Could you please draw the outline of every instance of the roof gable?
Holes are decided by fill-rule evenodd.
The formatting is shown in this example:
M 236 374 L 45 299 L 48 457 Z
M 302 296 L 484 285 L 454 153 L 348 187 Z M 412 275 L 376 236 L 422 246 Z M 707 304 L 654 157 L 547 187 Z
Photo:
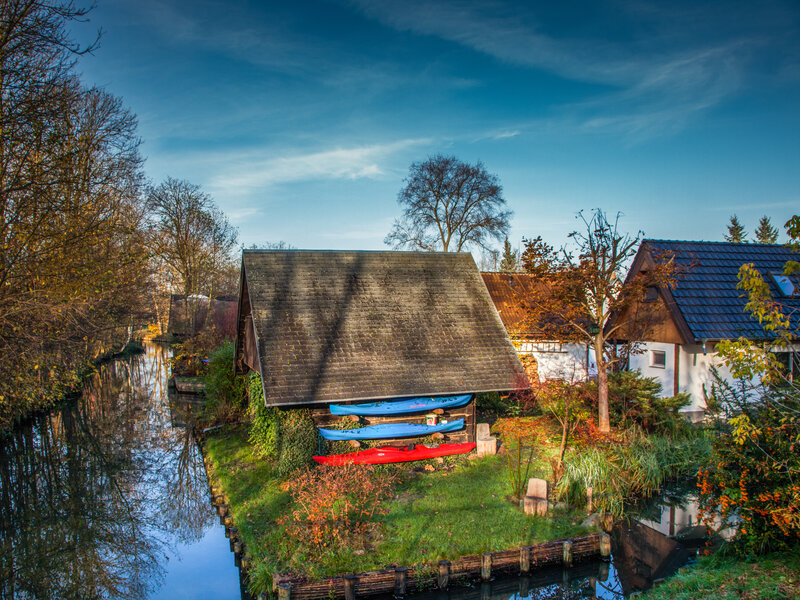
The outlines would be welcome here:
M 758 321 L 745 312 L 746 298 L 742 290 L 737 289 L 739 268 L 744 264 L 752 262 L 769 286 L 776 300 L 786 305 L 789 310 L 800 310 L 800 296 L 783 297 L 771 273 L 781 273 L 787 260 L 798 260 L 798 254 L 784 245 L 661 240 L 644 240 L 638 252 L 654 256 L 673 253 L 677 263 L 688 269 L 668 293 L 678 313 L 676 320 L 683 320 L 695 341 L 733 339 L 741 336 L 752 339 L 765 339 L 770 337 Z M 800 325 L 795 314 L 793 326 Z
M 337 401 L 508 390 L 518 387 L 524 379 L 523 370 L 470 254 L 447 253 L 304 251 L 243 251 L 243 266 L 250 306 L 240 309 L 239 339 L 243 336 L 244 313 L 251 310 L 267 404 L 284 405 Z

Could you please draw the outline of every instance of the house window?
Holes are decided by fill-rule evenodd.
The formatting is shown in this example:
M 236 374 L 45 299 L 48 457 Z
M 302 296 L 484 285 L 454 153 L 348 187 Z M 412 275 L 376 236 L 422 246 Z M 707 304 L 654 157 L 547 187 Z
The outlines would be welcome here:
M 661 368 L 666 368 L 666 352 L 658 350 L 650 350 L 650 367 Z
M 655 286 L 647 286 L 644 291 L 643 302 L 648 303 L 656 302 L 658 299 L 658 288 Z

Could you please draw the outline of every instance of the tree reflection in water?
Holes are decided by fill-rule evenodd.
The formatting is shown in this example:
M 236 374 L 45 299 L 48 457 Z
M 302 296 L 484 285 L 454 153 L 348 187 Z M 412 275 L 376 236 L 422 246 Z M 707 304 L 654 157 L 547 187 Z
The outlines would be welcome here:
M 143 598 L 160 584 L 164 576 L 165 552 L 177 542 L 199 539 L 214 520 L 208 501 L 204 469 L 189 427 L 173 429 L 166 388 L 168 369 L 166 350 L 148 345 L 147 354 L 103 365 L 87 384 L 82 396 L 48 415 L 41 415 L 21 425 L 0 443 L 0 598 Z M 183 420 L 191 425 L 191 410 Z

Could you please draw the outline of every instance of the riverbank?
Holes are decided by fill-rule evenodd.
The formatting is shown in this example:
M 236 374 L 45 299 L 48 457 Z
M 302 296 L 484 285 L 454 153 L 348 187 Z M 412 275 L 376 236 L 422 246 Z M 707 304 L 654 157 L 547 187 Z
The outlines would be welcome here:
M 228 504 L 233 522 L 246 549 L 251 591 L 257 593 L 271 589 L 274 573 L 288 573 L 318 579 L 340 574 L 374 570 L 393 564 L 432 570 L 440 560 L 453 560 L 459 557 L 517 548 L 539 542 L 580 536 L 590 531 L 580 525 L 586 513 L 565 508 L 554 510 L 545 519 L 526 516 L 509 498 L 509 473 L 505 455 L 474 459 L 459 457 L 383 466 L 375 471 L 376 479 L 395 479 L 392 495 L 385 503 L 385 511 L 375 517 L 375 524 L 356 545 L 350 541 L 326 546 L 312 553 L 308 547 L 292 538 L 291 513 L 293 509 L 290 493 L 284 486 L 285 479 L 276 475 L 274 462 L 256 457 L 244 427 L 226 427 L 204 435 L 202 443 L 211 482 L 220 489 Z M 543 476 L 551 468 L 544 457 L 534 458 L 529 476 Z
M 783 552 L 746 560 L 714 556 L 704 557 L 696 565 L 685 568 L 662 584 L 639 596 L 640 600 L 697 600 L 713 598 L 715 600 L 788 600 L 800 598 L 800 549 L 793 552 Z

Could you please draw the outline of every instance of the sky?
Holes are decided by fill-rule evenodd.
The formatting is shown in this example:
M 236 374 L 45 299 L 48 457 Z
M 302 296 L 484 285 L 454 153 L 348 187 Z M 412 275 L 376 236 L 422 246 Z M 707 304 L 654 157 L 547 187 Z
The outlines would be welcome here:
M 285 242 L 297 248 L 388 249 L 383 240 L 400 211 L 396 197 L 411 164 L 439 153 L 482 164 L 499 179 L 511 211 L 511 244 L 540 235 L 558 248 L 580 224 L 576 213 L 601 208 L 612 215 L 621 212 L 621 229 L 652 238 L 722 240 L 730 216 L 735 213 L 751 235 L 762 214 L 779 226 L 800 210 L 800 5 L 796 1 L 724 2 L 573 1 L 560 3 L 489 0 L 347 0 L 315 1 L 99 0 L 89 22 L 73 28 L 76 38 L 86 40 L 102 28 L 101 48 L 79 60 L 83 80 L 118 95 L 138 117 L 147 177 L 155 184 L 170 176 L 200 185 L 237 226 L 243 245 Z

